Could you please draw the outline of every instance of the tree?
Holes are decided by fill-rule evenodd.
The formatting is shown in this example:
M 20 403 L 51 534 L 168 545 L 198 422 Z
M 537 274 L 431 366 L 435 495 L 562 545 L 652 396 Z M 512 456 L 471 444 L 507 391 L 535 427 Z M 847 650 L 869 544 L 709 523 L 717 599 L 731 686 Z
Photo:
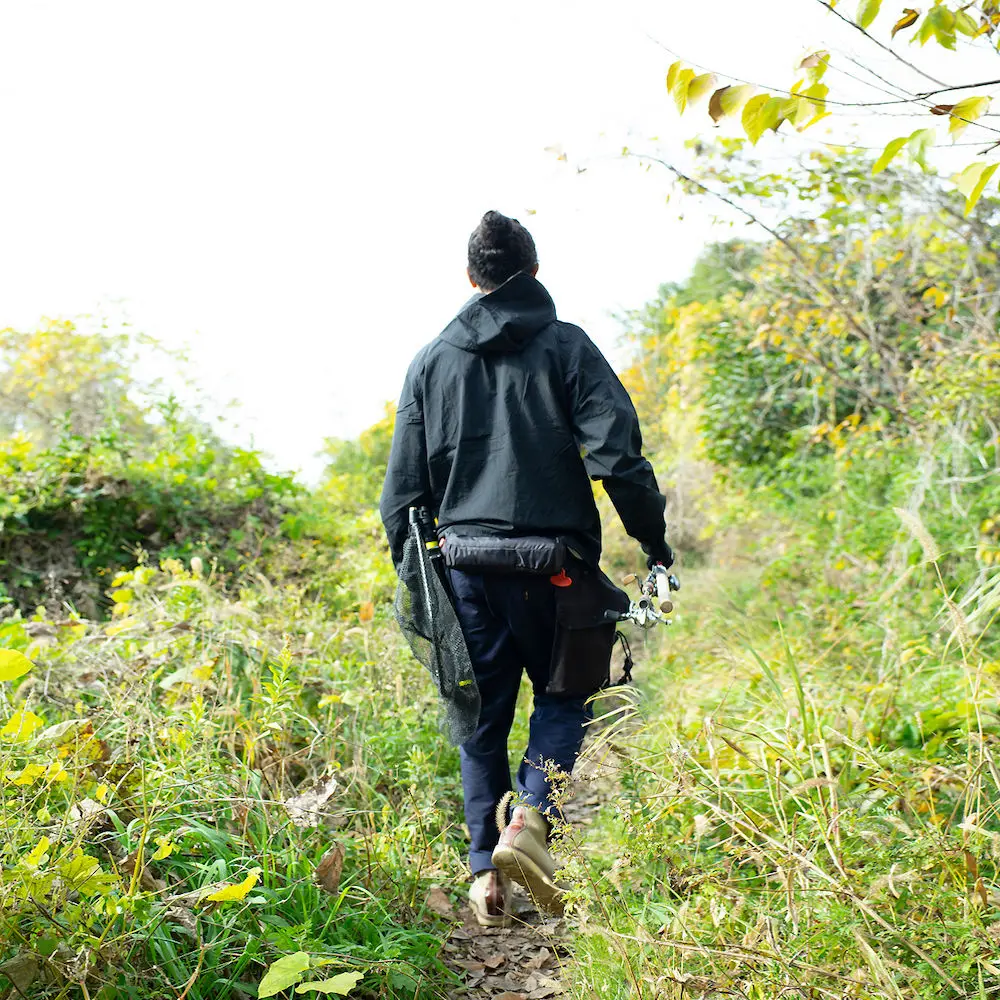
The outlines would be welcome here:
M 804 156 L 780 174 L 770 174 L 731 143 L 720 150 L 703 149 L 700 176 L 728 196 L 739 197 L 750 212 L 779 203 L 784 216 L 770 228 L 772 239 L 762 244 L 725 243 L 709 248 L 696 264 L 692 278 L 633 319 L 642 364 L 631 376 L 640 407 L 656 413 L 681 380 L 686 380 L 679 398 L 696 399 L 709 455 L 725 466 L 736 464 L 767 468 L 803 446 L 837 447 L 862 427 L 887 438 L 927 441 L 960 428 L 970 443 L 995 439 L 994 416 L 1000 409 L 1000 348 L 996 334 L 1000 312 L 1000 229 L 995 212 L 964 217 L 960 203 L 932 176 L 887 172 L 872 177 L 871 160 L 858 153 L 823 151 Z
M 136 429 L 142 422 L 142 412 L 133 395 L 140 388 L 133 374 L 134 344 L 126 334 L 84 332 L 72 322 L 47 320 L 31 331 L 0 330 L 0 437 L 20 433 L 41 444 L 49 444 L 66 430 L 82 437 L 92 436 L 110 421 Z

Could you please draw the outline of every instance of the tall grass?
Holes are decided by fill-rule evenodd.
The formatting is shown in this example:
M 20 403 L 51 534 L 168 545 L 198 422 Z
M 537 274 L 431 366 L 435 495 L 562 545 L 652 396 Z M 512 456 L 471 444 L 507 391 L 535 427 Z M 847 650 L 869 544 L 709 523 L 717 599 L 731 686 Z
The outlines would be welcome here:
M 305 951 L 318 963 L 365 973 L 358 995 L 436 997 L 450 978 L 439 956 L 443 924 L 423 906 L 427 888 L 462 871 L 457 760 L 440 736 L 429 686 L 380 617 L 329 617 L 293 590 L 266 587 L 228 598 L 200 573 L 175 561 L 118 575 L 112 593 L 117 613 L 110 622 L 15 618 L 0 627 L 0 647 L 21 650 L 36 663 L 34 671 L 16 683 L 0 684 L 4 729 L 0 752 L 0 968 L 10 996 L 131 998 L 253 996 L 265 968 L 283 955 Z M 343 874 L 317 878 L 317 865 L 332 852 L 342 854 Z M 296 798 L 319 787 L 321 793 L 295 810 Z
M 748 567 L 743 551 L 728 560 L 721 542 L 712 567 L 686 574 L 675 629 L 639 667 L 646 688 L 641 725 L 625 725 L 604 740 L 604 751 L 617 768 L 620 797 L 604 812 L 597 842 L 575 854 L 568 870 L 578 878 L 577 905 L 585 920 L 580 959 L 574 967 L 578 994 L 608 997 L 988 997 L 1000 992 L 1000 777 L 998 770 L 1000 671 L 989 596 L 996 581 L 978 580 L 963 597 L 947 585 L 940 549 L 919 517 L 902 512 L 896 547 L 910 554 L 897 574 L 860 562 L 837 571 L 835 584 L 818 571 L 811 583 L 786 573 L 790 560 L 818 566 L 826 556 L 803 523 L 812 511 L 802 507 Z

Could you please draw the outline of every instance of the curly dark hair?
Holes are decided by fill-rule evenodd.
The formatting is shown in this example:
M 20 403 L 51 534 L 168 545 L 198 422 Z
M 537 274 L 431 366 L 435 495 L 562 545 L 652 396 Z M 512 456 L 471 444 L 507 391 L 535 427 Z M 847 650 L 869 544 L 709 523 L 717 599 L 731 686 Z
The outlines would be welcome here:
M 470 237 L 468 245 L 468 269 L 471 280 L 485 292 L 493 291 L 518 272 L 529 272 L 537 266 L 538 260 L 534 241 L 530 234 L 518 221 L 493 210 L 486 212 Z

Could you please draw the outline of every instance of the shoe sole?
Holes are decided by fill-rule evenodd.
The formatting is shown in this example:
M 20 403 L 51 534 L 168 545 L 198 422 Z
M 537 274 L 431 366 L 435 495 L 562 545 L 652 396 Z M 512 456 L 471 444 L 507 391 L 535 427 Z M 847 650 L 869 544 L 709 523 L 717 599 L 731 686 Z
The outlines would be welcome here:
M 508 914 L 503 914 L 494 916 L 481 914 L 475 907 L 470 905 L 470 907 L 477 922 L 480 926 L 488 928 L 509 928 L 513 922 L 513 917 Z
M 537 906 L 559 916 L 563 915 L 565 906 L 564 901 L 565 891 L 550 879 L 545 873 L 529 856 L 516 848 L 500 845 L 492 853 L 492 863 L 508 878 L 523 886 L 528 892 Z

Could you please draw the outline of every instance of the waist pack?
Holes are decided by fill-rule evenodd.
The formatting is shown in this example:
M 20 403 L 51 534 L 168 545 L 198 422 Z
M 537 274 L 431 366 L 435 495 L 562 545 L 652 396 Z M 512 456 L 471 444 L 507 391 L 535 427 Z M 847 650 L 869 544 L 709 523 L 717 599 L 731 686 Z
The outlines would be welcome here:
M 442 549 L 445 565 L 450 568 L 480 572 L 521 573 L 540 575 L 555 575 L 563 569 L 567 556 L 565 543 L 552 538 L 540 536 L 507 537 L 446 535 L 442 541 Z

